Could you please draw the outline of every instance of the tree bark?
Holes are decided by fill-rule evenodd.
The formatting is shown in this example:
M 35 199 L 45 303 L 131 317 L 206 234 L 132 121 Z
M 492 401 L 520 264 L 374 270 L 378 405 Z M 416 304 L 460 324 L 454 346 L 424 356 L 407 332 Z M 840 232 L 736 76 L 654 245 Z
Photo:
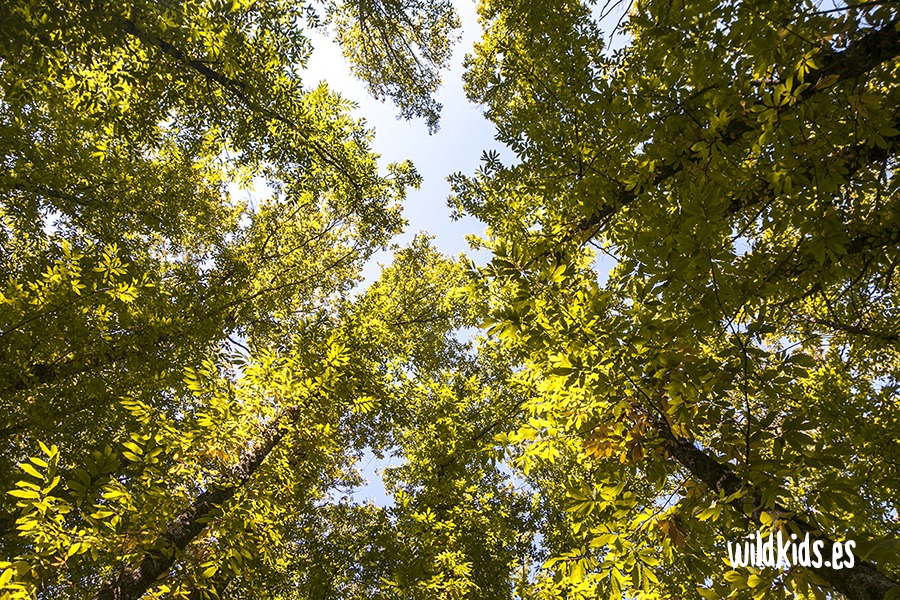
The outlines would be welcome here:
M 265 429 L 256 447 L 244 452 L 239 460 L 231 469 L 231 484 L 212 486 L 197 497 L 188 508 L 169 523 L 164 534 L 158 537 L 137 566 L 124 568 L 104 585 L 95 596 L 95 600 L 138 600 L 156 580 L 168 573 L 180 552 L 206 528 L 208 518 L 216 507 L 221 506 L 232 498 L 251 478 L 265 459 L 285 435 L 288 425 L 299 412 L 299 407 L 293 407 L 285 412 Z
M 664 424 L 658 424 L 657 429 L 664 439 L 664 444 L 669 453 L 693 476 L 704 483 L 713 491 L 731 495 L 748 487 L 729 465 L 718 462 L 691 442 L 673 437 Z M 890 589 L 900 588 L 899 584 L 879 572 L 875 566 L 866 561 L 859 561 L 853 568 L 838 570 L 825 567 L 805 567 L 850 600 L 882 600 Z M 760 494 L 750 487 L 750 495 L 753 505 L 752 518 L 757 524 L 761 524 L 761 516 L 764 512 L 774 512 L 778 518 L 792 524 L 802 532 L 810 534 L 810 539 L 824 542 L 824 556 L 831 556 L 831 549 L 835 542 L 801 519 L 796 518 L 791 511 L 777 504 L 769 511 L 761 507 Z M 732 505 L 743 512 L 744 508 L 743 499 L 732 500 Z

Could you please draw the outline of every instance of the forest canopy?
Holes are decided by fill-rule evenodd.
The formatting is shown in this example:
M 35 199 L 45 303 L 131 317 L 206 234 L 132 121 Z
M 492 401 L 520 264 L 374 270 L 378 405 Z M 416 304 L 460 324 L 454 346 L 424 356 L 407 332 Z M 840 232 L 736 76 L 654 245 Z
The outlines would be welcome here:
M 900 598 L 900 327 L 898 317 L 900 94 L 900 20 L 896 2 L 658 1 L 609 2 L 482 0 L 478 7 L 482 36 L 465 58 L 465 89 L 516 159 L 485 151 L 478 172 L 451 175 L 453 214 L 480 219 L 485 233 L 470 242 L 492 254 L 486 265 L 442 254 L 424 234 L 402 248 L 392 242 L 404 227 L 401 204 L 422 179 L 410 161 L 380 167 L 370 131 L 350 100 L 304 78 L 313 32 L 328 31 L 370 93 L 435 132 L 441 113 L 437 94 L 461 26 L 454 6 L 445 0 L 100 2 L 9 0 L 0 11 L 0 597 L 45 599 L 604 598 Z M 820 541 L 826 557 L 852 541 L 853 566 L 791 564 L 780 568 L 730 565 L 725 546 L 760 532 Z M 344 492 L 362 484 L 357 462 L 366 452 L 400 459 L 383 477 L 392 504 L 357 503 Z M 360 270 L 385 248 L 394 255 L 376 282 L 364 288 Z M 269 192 L 255 202 L 231 192 L 263 180 Z

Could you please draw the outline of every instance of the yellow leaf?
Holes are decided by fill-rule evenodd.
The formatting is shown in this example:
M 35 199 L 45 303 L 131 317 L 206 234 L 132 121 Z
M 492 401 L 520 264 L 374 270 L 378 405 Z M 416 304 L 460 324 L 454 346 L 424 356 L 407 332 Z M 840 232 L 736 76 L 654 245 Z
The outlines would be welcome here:
M 28 474 L 39 479 L 44 479 L 43 475 L 38 471 L 31 465 L 27 463 L 22 463 L 18 466 Z
M 10 495 L 18 498 L 29 499 L 39 499 L 41 495 L 37 492 L 32 490 L 18 489 L 17 489 L 6 492 Z
M 207 579 L 213 576 L 217 570 L 217 568 L 215 565 L 211 565 L 202 570 L 200 574 L 200 579 Z

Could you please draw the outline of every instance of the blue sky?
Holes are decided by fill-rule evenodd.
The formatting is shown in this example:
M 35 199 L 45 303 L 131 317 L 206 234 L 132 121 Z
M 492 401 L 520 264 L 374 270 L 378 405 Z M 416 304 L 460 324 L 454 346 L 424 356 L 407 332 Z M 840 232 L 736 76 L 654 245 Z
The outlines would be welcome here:
M 483 150 L 504 148 L 494 140 L 494 126 L 482 117 L 481 108 L 467 101 L 462 86 L 463 60 L 481 34 L 477 19 L 474 2 L 455 2 L 462 24 L 462 38 L 456 45 L 449 72 L 445 72 L 438 98 L 443 105 L 440 131 L 430 136 L 423 120 L 405 121 L 396 119 L 397 111 L 391 102 L 378 102 L 368 94 L 363 83 L 353 78 L 339 48 L 328 37 L 312 35 L 314 51 L 307 66 L 306 79 L 310 86 L 325 80 L 330 88 L 358 105 L 357 116 L 364 117 L 368 127 L 375 129 L 374 150 L 381 155 L 381 165 L 411 159 L 424 179 L 420 189 L 411 191 L 404 207 L 404 215 L 408 222 L 406 232 L 395 241 L 406 246 L 419 231 L 426 231 L 435 237 L 435 244 L 442 252 L 453 255 L 469 250 L 464 235 L 483 232 L 483 225 L 475 219 L 467 218 L 453 223 L 446 200 L 451 190 L 445 177 L 457 170 L 470 175 L 477 170 Z M 390 263 L 390 253 L 382 253 L 366 270 L 367 281 L 375 280 L 380 272 L 377 263 Z M 512 152 L 505 151 L 502 155 L 507 162 L 512 159 Z M 487 260 L 486 252 L 473 259 Z

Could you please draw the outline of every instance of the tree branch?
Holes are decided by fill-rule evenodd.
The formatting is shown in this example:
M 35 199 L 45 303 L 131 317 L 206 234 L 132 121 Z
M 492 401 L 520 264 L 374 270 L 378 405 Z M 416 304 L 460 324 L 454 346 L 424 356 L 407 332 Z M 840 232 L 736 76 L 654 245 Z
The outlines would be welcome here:
M 807 81 L 810 85 L 801 95 L 799 100 L 805 100 L 818 92 L 816 86 L 830 76 L 837 75 L 841 79 L 850 79 L 857 78 L 880 65 L 900 55 L 900 33 L 897 29 L 897 19 L 880 29 L 872 31 L 849 45 L 845 51 L 826 53 L 821 60 L 822 64 L 821 68 L 811 73 Z M 606 202 L 590 216 L 571 226 L 570 235 L 581 237 L 607 222 L 620 208 L 633 202 L 638 194 L 633 190 L 626 190 L 623 186 L 611 200 Z M 726 147 L 741 141 L 744 134 L 753 130 L 755 126 L 746 120 L 734 119 L 716 136 Z M 649 183 L 650 187 L 657 187 L 682 170 L 682 160 L 677 160 L 670 164 L 665 164 L 657 167 L 654 179 Z M 872 150 L 873 153 L 884 152 L 880 150 Z M 733 205 L 729 210 L 734 210 L 738 207 Z
M 748 485 L 735 473 L 731 466 L 719 462 L 698 448 L 690 441 L 676 438 L 660 422 L 654 428 L 663 439 L 665 448 L 691 475 L 704 483 L 713 491 L 730 496 L 749 488 L 753 508 L 752 517 L 757 524 L 761 524 L 761 515 L 765 512 L 774 513 L 779 518 L 794 526 L 802 533 L 809 533 L 812 540 L 821 540 L 825 545 L 825 556 L 829 555 L 835 542 L 815 529 L 808 523 L 794 516 L 792 511 L 775 503 L 774 510 L 767 511 L 762 505 L 760 493 Z M 807 567 L 812 572 L 850 600 L 871 600 L 884 598 L 889 590 L 900 588 L 900 584 L 886 577 L 872 564 L 866 561 L 860 561 L 852 569 L 836 570 L 824 567 Z M 731 501 L 731 505 L 741 511 L 745 511 L 743 500 L 739 498 Z
M 156 580 L 168 573 L 180 552 L 204 530 L 214 510 L 229 501 L 251 478 L 265 459 L 286 434 L 288 425 L 300 412 L 300 406 L 294 406 L 286 411 L 265 429 L 256 447 L 245 451 L 238 462 L 232 467 L 229 479 L 234 483 L 214 485 L 199 495 L 188 508 L 169 523 L 165 533 L 155 540 L 138 566 L 123 569 L 103 586 L 95 596 L 95 600 L 138 600 L 152 585 Z

